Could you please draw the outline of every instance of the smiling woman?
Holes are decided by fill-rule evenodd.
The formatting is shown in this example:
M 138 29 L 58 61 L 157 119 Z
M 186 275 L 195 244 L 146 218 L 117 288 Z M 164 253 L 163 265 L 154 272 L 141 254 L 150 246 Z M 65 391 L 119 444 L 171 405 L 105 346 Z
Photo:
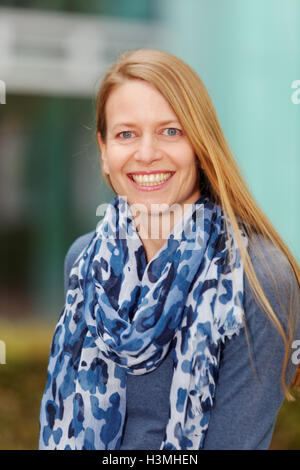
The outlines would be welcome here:
M 164 239 L 154 239 L 150 237 L 149 231 L 145 229 L 145 225 L 155 232 L 153 218 L 159 208 L 163 210 L 178 205 L 177 212 L 196 201 L 200 196 L 198 168 L 195 152 L 176 115 L 169 104 L 153 85 L 141 80 L 129 80 L 114 89 L 108 98 L 105 109 L 106 119 L 106 134 L 103 139 L 99 131 L 97 135 L 102 157 L 104 173 L 108 176 L 115 192 L 126 197 L 130 206 L 137 205 L 150 215 L 152 223 L 148 223 L 148 217 L 144 220 L 139 214 L 139 221 L 144 224 L 139 230 L 149 260 L 164 243 Z M 167 222 L 170 212 L 155 218 L 156 224 L 163 227 Z
M 39 449 L 267 449 L 271 440 L 275 421 L 284 396 L 293 399 L 289 386 L 297 384 L 296 366 L 291 359 L 291 345 L 300 334 L 300 271 L 295 259 L 252 197 L 230 152 L 206 89 L 195 72 L 180 59 L 162 51 L 138 50 L 124 54 L 107 72 L 97 96 L 97 135 L 104 174 L 115 195 L 96 231 L 85 235 L 74 242 L 66 257 L 66 301 L 53 338 L 48 368 L 48 378 L 41 406 Z M 156 238 L 143 229 L 149 220 L 169 225 L 163 236 Z

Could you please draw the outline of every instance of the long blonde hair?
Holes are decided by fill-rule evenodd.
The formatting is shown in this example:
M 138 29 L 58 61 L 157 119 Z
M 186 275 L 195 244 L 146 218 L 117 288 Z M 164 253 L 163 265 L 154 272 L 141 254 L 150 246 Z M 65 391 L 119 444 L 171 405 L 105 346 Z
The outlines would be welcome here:
M 261 235 L 286 256 L 286 268 L 289 262 L 300 287 L 300 269 L 295 259 L 270 222 L 254 200 L 247 187 L 226 141 L 209 95 L 201 80 L 192 68 L 176 56 L 162 51 L 146 49 L 140 49 L 122 54 L 118 61 L 109 68 L 98 93 L 96 102 L 97 130 L 104 142 L 106 137 L 105 105 L 108 97 L 113 88 L 129 80 L 144 80 L 154 85 L 172 107 L 193 147 L 200 163 L 201 178 L 200 189 L 220 205 L 229 218 L 240 252 L 244 265 L 244 269 L 254 295 L 257 300 L 279 331 L 285 344 L 285 350 L 281 378 L 283 389 L 287 400 L 294 401 L 293 396 L 286 385 L 285 376 L 295 325 L 293 320 L 292 303 L 294 292 L 290 284 L 286 293 L 289 298 L 289 310 L 287 314 L 287 332 L 281 323 L 266 297 L 256 276 L 249 254 L 243 243 L 240 231 L 241 223 L 248 236 Z M 300 386 L 300 364 L 291 384 L 292 389 Z M 268 273 L 273 280 L 279 303 L 283 305 L 277 289 L 275 279 L 266 259 L 265 263 Z M 264 257 L 263 251 L 259 246 L 254 248 Z M 278 273 L 282 280 L 282 270 L 278 263 Z M 109 185 L 113 189 L 108 175 L 104 175 Z M 228 238 L 230 237 L 229 228 L 226 221 Z M 250 352 L 249 340 L 246 330 L 246 335 Z M 283 280 L 282 285 L 287 286 Z

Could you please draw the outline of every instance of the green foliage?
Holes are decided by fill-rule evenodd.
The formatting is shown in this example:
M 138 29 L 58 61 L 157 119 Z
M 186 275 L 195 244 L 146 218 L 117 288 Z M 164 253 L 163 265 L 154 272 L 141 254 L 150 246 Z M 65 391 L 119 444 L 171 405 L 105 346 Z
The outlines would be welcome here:
M 277 418 L 276 424 L 271 445 L 270 450 L 300 450 L 300 397 L 294 402 L 290 402 L 284 401 Z
M 33 450 L 37 449 L 38 445 L 39 423 L 38 425 L 39 407 L 43 389 L 45 385 L 45 373 L 46 363 L 36 358 L 26 358 L 22 360 L 5 365 L 1 365 L 0 378 L 0 449 L 11 450 L 31 449 Z
M 53 332 L 53 325 L 38 325 L 32 324 L 20 325 L 6 324 L 0 323 L 0 339 L 6 344 L 6 364 L 0 366 L 0 450 L 34 450 L 38 448 L 39 425 L 39 411 L 41 399 L 46 382 L 46 371 L 51 339 Z

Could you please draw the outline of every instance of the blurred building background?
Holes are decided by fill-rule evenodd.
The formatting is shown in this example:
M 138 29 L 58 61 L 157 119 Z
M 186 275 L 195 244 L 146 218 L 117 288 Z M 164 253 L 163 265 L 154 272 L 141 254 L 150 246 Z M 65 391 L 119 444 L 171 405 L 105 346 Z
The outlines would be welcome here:
M 95 99 L 97 88 L 107 67 L 122 51 L 141 47 L 164 49 L 181 57 L 198 72 L 210 94 L 231 149 L 255 198 L 273 223 L 296 257 L 300 260 L 300 128 L 300 106 L 292 102 L 292 83 L 300 78 L 300 4 L 299 0 L 148 0 L 6 0 L 0 0 L 0 79 L 6 83 L 6 103 L 0 105 L 0 337 L 7 345 L 7 365 L 0 365 L 0 374 L 8 373 L 10 384 L 20 376 L 8 367 L 19 351 L 28 351 L 36 359 L 37 350 L 41 355 L 40 370 L 44 370 L 48 348 L 34 342 L 44 338 L 40 331 L 16 329 L 23 320 L 45 320 L 54 326 L 63 304 L 63 263 L 68 247 L 78 236 L 95 228 L 97 223 L 96 209 L 99 204 L 110 201 L 113 195 L 101 176 L 95 133 Z M 34 447 L 33 440 L 10 424 L 15 412 L 17 417 L 25 396 L 19 397 L 17 384 L 10 392 L 16 400 L 0 403 L 0 436 L 4 431 L 6 445 L 16 448 Z M 290 435 L 290 445 L 300 449 L 300 432 L 299 428 Z M 37 435 L 29 405 L 28 429 L 33 426 L 32 436 Z M 42 385 L 37 385 L 37 399 L 32 405 L 35 414 Z M 34 365 L 22 365 L 22 370 L 34 370 Z M 10 417 L 3 418 L 5 410 L 10 410 Z
M 102 1 L 86 2 L 61 0 L 54 2 L 29 2 L 6 2 L 10 7 L 0 9 L 0 79 L 6 83 L 6 104 L 0 108 L 1 187 L 0 200 L 1 216 L 0 243 L 3 252 L 1 258 L 1 315 L 17 315 L 26 316 L 34 314 L 47 318 L 56 316 L 63 299 L 63 261 L 69 244 L 83 232 L 93 230 L 96 225 L 96 207 L 101 203 L 111 199 L 112 195 L 106 184 L 102 181 L 95 135 L 95 98 L 98 84 L 109 65 L 121 51 L 141 47 L 159 47 L 159 29 L 156 23 L 151 2 L 137 0 L 129 1 Z

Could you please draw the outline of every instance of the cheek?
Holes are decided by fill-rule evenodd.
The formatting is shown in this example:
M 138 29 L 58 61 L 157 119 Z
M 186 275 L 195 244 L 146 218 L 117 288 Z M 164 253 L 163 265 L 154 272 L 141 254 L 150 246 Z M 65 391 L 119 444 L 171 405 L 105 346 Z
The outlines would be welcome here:
M 185 173 L 187 178 L 192 177 L 194 177 L 195 173 L 197 173 L 197 168 L 195 160 L 195 155 L 193 151 L 189 148 L 183 148 L 181 152 L 177 154 L 177 158 L 176 159 L 178 167 L 181 171 L 181 172 Z
M 119 179 L 124 177 L 126 172 L 124 170 L 126 162 L 126 159 L 122 158 L 122 155 L 120 155 L 120 152 L 116 152 L 109 154 L 109 158 L 107 160 L 107 167 L 111 180 L 115 180 L 116 181 Z
M 175 148 L 172 150 L 176 152 L 176 158 L 180 160 L 183 166 L 185 164 L 189 165 L 193 162 L 195 157 L 195 153 L 192 146 L 187 143 L 186 141 L 182 141 L 182 142 L 176 144 Z

